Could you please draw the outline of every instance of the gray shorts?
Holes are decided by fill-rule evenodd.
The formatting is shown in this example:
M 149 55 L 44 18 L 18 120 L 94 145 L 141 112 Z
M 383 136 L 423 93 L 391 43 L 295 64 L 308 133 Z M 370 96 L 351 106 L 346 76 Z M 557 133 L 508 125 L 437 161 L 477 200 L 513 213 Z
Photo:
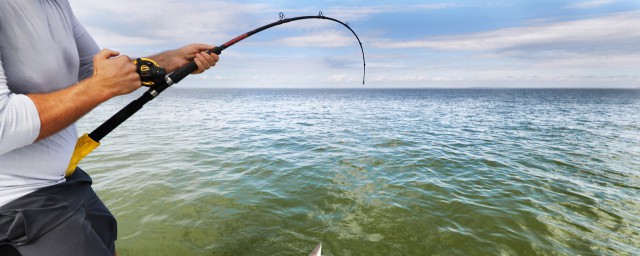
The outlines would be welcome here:
M 41 189 L 17 199 L 6 205 L 0 207 L 0 255 L 11 255 L 17 251 L 23 256 L 40 255 L 63 255 L 67 256 L 96 255 L 112 256 L 115 252 L 115 242 L 117 235 L 117 223 L 113 216 L 97 196 L 91 187 L 91 178 L 85 172 L 78 168 L 74 174 L 63 183 Z

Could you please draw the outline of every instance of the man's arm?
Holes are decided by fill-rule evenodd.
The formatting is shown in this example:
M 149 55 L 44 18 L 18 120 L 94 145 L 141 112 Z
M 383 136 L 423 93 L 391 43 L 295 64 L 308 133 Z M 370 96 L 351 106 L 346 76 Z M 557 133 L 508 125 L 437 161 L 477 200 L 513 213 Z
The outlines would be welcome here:
M 40 128 L 39 118 L 35 107 L 30 99 L 24 95 L 12 93 L 7 84 L 7 79 L 4 72 L 4 67 L 0 57 L 0 155 L 31 143 L 35 140 Z
M 118 56 L 119 53 L 109 50 L 103 50 L 93 58 L 93 76 L 65 89 L 43 94 L 28 94 L 27 96 L 33 101 L 40 116 L 40 132 L 36 140 L 45 138 L 61 130 L 75 122 L 101 103 L 113 97 L 133 92 L 141 86 L 140 79 L 135 66 L 127 56 Z M 219 58 L 216 54 L 207 54 L 203 52 L 214 47 L 202 44 L 192 44 L 184 47 L 155 55 L 151 57 L 169 72 L 171 72 L 194 59 L 199 69 L 195 73 L 200 73 L 216 64 Z
M 84 115 L 104 101 L 116 96 L 130 93 L 141 86 L 140 78 L 136 71 L 136 67 L 127 56 L 118 56 L 119 53 L 106 49 L 101 51 L 94 57 L 93 68 L 93 76 L 67 88 L 49 93 L 39 94 L 26 94 L 36 106 L 40 119 L 40 132 L 36 140 L 45 138 L 61 130 L 75 122 Z
M 218 55 L 213 53 L 211 54 L 206 54 L 206 50 L 214 49 L 214 46 L 203 44 L 191 44 L 181 48 L 164 52 L 150 57 L 149 58 L 157 62 L 160 67 L 164 68 L 168 72 L 172 72 L 194 60 L 198 66 L 198 70 L 194 72 L 195 74 L 204 72 L 206 70 L 214 66 L 219 59 Z

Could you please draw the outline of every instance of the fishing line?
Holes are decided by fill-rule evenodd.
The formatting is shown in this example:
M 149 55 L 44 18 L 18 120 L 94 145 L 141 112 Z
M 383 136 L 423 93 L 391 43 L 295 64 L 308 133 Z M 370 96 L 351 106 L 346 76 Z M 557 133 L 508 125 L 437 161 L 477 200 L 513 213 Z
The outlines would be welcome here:
M 89 134 L 85 134 L 78 139 L 77 143 L 65 176 L 70 176 L 75 170 L 79 161 L 100 145 L 99 141 L 139 110 L 147 103 L 156 97 L 163 91 L 174 84 L 178 83 L 184 78 L 198 69 L 197 64 L 193 61 L 169 74 L 154 61 L 146 58 L 140 58 L 135 61 L 143 85 L 151 87 L 143 95 L 130 103 Z M 366 62 L 362 43 L 356 33 L 348 24 L 337 19 L 325 16 L 320 12 L 315 16 L 301 16 L 290 18 L 285 18 L 284 14 L 280 11 L 279 15 L 280 19 L 277 21 L 252 30 L 208 51 L 209 54 L 214 53 L 219 55 L 227 48 L 255 34 L 270 28 L 294 21 L 310 19 L 323 19 L 339 23 L 351 31 L 358 41 L 362 53 L 363 67 L 363 84 L 365 83 L 366 69 Z

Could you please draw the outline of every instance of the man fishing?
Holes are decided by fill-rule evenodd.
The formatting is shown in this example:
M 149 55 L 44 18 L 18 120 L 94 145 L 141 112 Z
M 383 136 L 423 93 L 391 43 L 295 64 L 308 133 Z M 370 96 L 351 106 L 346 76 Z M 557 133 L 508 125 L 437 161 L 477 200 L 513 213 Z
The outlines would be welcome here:
M 40 1 L 6 0 L 0 2 L 0 255 L 114 255 L 117 228 L 115 219 L 91 188 L 91 178 L 79 168 L 68 178 L 63 177 L 78 137 L 75 122 L 99 104 L 111 98 L 133 92 L 141 86 L 140 78 L 131 59 L 119 52 L 106 49 L 100 51 L 96 43 L 74 15 L 67 0 L 46 0 Z M 192 44 L 187 46 L 148 57 L 170 72 L 192 61 L 196 62 L 198 69 L 193 73 L 200 73 L 215 65 L 219 58 L 216 54 L 203 52 L 214 48 L 204 44 Z

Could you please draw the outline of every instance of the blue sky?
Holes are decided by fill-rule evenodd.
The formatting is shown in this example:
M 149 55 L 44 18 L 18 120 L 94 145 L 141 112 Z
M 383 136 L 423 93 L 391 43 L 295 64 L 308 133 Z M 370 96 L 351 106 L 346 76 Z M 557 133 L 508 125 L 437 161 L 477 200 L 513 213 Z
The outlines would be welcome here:
M 278 19 L 278 13 L 282 12 L 288 17 L 317 14 L 320 10 L 327 16 L 348 22 L 362 40 L 367 60 L 367 85 L 361 85 L 362 73 L 361 53 L 356 40 L 347 29 L 338 24 L 322 20 L 313 20 L 290 23 L 258 34 L 225 50 L 218 65 L 204 74 L 183 80 L 181 87 L 253 87 L 377 88 L 470 87 L 563 87 L 640 88 L 640 0 L 582 0 L 568 1 L 524 0 L 470 1 L 457 0 L 427 1 L 370 1 L 350 0 L 302 1 L 282 0 L 278 1 L 156 0 L 113 0 L 107 1 L 69 0 L 76 14 L 102 48 L 110 48 L 131 56 L 144 56 L 194 42 L 221 44 L 243 33 Z

